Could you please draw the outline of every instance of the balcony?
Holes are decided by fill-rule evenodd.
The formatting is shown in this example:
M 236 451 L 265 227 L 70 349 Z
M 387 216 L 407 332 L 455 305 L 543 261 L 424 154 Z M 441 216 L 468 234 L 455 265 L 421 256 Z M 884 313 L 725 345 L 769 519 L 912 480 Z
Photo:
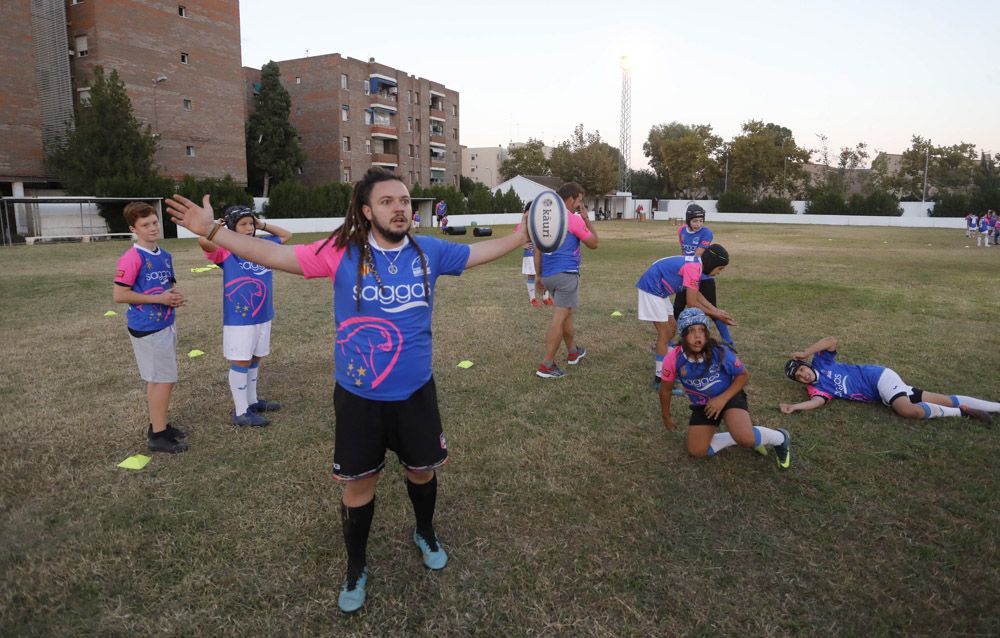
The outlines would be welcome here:
M 398 131 L 396 127 L 392 126 L 387 126 L 371 125 L 369 128 L 372 137 L 379 137 L 391 139 L 398 139 Z
M 398 97 L 395 93 L 391 93 L 384 91 L 370 94 L 370 102 L 373 106 L 383 108 L 393 112 L 397 110 L 396 105 Z
M 392 153 L 373 153 L 371 160 L 372 164 L 398 166 L 398 154 Z
M 429 136 L 429 140 L 430 144 L 438 144 L 442 146 L 446 146 L 446 139 L 443 134 L 439 135 L 432 133 Z
M 442 107 L 442 109 L 437 109 L 432 106 L 429 110 L 429 114 L 431 118 L 436 118 L 444 121 L 445 117 L 445 112 Z

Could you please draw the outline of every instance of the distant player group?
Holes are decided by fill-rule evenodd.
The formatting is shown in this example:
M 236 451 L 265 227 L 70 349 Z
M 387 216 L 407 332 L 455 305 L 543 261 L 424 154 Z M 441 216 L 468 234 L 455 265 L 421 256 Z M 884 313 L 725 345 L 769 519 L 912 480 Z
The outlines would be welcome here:
M 971 212 L 966 215 L 966 237 L 971 238 L 976 238 L 977 242 L 977 246 L 987 247 L 1000 244 L 1000 218 L 995 211 L 990 210 L 978 216 Z
M 588 353 L 576 339 L 573 312 L 579 303 L 581 245 L 596 250 L 599 239 L 583 202 L 585 194 L 579 184 L 567 183 L 557 192 L 567 212 L 565 238 L 548 253 L 533 247 L 524 222 L 509 236 L 465 245 L 411 232 L 414 216 L 408 190 L 399 176 L 373 168 L 356 184 L 343 225 L 326 239 L 307 245 L 285 245 L 291 234 L 256 217 L 249 208 L 231 207 L 216 221 L 207 195 L 200 205 L 176 194 L 167 204 L 173 221 L 196 234 L 206 258 L 223 268 L 223 352 L 230 365 L 228 375 L 234 426 L 262 427 L 270 423 L 264 415 L 281 407 L 256 395 L 261 359 L 269 354 L 274 270 L 330 281 L 334 292 L 335 434 L 333 477 L 343 485 L 340 513 L 348 565 L 337 604 L 347 614 L 361 609 L 366 600 L 368 538 L 374 514 L 376 486 L 390 449 L 398 456 L 415 519 L 412 539 L 428 570 L 444 569 L 449 558 L 433 527 L 437 490 L 436 470 L 449 458 L 433 379 L 431 319 L 436 278 L 489 262 L 519 248 L 531 306 L 554 306 L 536 376 L 551 380 L 566 375 L 556 362 L 557 351 L 565 344 L 567 364 L 576 366 Z M 730 328 L 737 324 L 731 314 L 717 307 L 716 279 L 730 263 L 730 255 L 705 225 L 705 210 L 693 203 L 678 234 L 682 254 L 655 261 L 636 282 L 639 320 L 652 322 L 656 330 L 654 387 L 658 390 L 663 426 L 674 431 L 671 403 L 676 382 L 691 403 L 686 449 L 695 457 L 710 457 L 736 444 L 765 455 L 773 448 L 780 469 L 792 465 L 790 432 L 752 423 L 745 389 L 750 375 L 737 354 Z M 176 286 L 171 255 L 157 245 L 159 222 L 152 206 L 134 202 L 125 208 L 125 218 L 137 241 L 119 260 L 114 289 L 114 301 L 128 304 L 128 328 L 141 378 L 147 383 L 148 449 L 160 452 L 184 452 L 186 433 L 168 422 L 169 393 L 177 380 L 175 314 L 186 301 Z M 828 338 L 794 354 L 784 370 L 790 379 L 807 385 L 809 401 L 779 406 L 784 413 L 817 408 L 834 398 L 884 403 L 904 418 L 968 416 L 988 422 L 1000 404 L 963 396 L 935 394 L 907 386 L 892 369 L 836 362 L 836 340 Z M 713 322 L 722 340 L 710 336 Z

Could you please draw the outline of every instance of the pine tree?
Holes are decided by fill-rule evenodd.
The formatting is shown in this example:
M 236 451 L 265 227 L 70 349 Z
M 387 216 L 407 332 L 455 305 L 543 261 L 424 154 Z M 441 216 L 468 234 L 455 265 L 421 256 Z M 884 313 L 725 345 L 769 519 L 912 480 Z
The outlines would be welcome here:
M 75 128 L 68 134 L 64 143 L 55 149 L 47 158 L 49 165 L 59 177 L 65 189 L 72 194 L 95 195 L 98 181 L 112 179 L 147 180 L 156 175 L 153 159 L 157 144 L 148 127 L 143 128 L 135 115 L 124 86 L 115 69 L 106 77 L 102 66 L 95 66 L 88 99 L 77 106 Z
M 277 63 L 271 61 L 262 67 L 260 88 L 254 99 L 255 107 L 246 127 L 246 139 L 248 170 L 251 184 L 260 187 L 263 198 L 267 196 L 272 182 L 277 183 L 292 176 L 305 160 L 305 155 L 299 147 L 297 133 L 289 121 L 291 101 L 288 91 L 280 84 L 280 71 Z

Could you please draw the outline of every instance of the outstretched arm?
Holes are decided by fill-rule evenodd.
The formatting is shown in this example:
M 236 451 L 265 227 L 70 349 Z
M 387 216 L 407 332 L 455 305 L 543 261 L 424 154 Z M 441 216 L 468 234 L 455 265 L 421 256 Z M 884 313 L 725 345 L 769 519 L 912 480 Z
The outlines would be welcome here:
M 837 342 L 836 338 L 829 336 L 818 341 L 804 351 L 792 352 L 790 356 L 794 359 L 800 360 L 804 360 L 812 355 L 822 351 L 836 351 L 837 346 Z
M 495 260 L 522 246 L 528 239 L 526 231 L 526 216 L 524 216 L 519 228 L 509 235 L 499 238 L 473 244 L 470 247 L 470 253 L 465 267 L 469 268 Z
M 247 259 L 270 268 L 300 275 L 303 274 L 293 248 L 234 232 L 223 226 L 214 233 L 211 242 Z M 207 237 L 215 227 L 209 195 L 205 195 L 201 206 L 176 193 L 172 198 L 166 200 L 169 214 L 175 223 L 200 236 Z
M 791 414 L 797 411 L 813 410 L 824 406 L 827 402 L 822 396 L 814 396 L 806 401 L 793 404 L 782 403 L 778 405 L 780 410 L 783 414 Z

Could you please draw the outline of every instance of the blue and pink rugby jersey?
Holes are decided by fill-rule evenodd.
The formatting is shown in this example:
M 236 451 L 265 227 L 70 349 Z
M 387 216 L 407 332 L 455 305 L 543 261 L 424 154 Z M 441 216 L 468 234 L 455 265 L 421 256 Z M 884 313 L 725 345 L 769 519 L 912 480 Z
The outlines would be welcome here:
M 570 212 L 568 216 L 568 228 L 564 242 L 558 249 L 551 253 L 542 253 L 541 268 L 541 276 L 546 277 L 560 273 L 579 273 L 581 260 L 580 242 L 590 237 L 591 232 L 582 218 L 578 213 Z
M 655 262 L 645 271 L 636 284 L 636 288 L 658 297 L 665 298 L 675 295 L 682 287 L 697 290 L 699 286 L 699 281 L 702 277 L 702 266 L 700 258 L 692 256 L 673 256 L 660 259 Z
M 871 365 L 859 365 L 836 362 L 836 351 L 822 351 L 814 355 L 811 363 L 817 374 L 817 381 L 807 386 L 807 391 L 810 397 L 821 396 L 828 400 L 835 398 L 866 402 L 882 401 L 878 390 L 878 382 L 885 368 L 881 366 Z
M 268 322 L 274 319 L 273 298 L 273 273 L 271 269 L 240 257 L 221 247 L 212 252 L 203 251 L 205 258 L 211 262 L 222 266 L 224 278 L 223 313 L 223 324 L 227 326 L 254 325 Z M 259 238 L 281 244 L 280 238 L 273 235 L 266 235 Z
M 432 377 L 432 314 L 433 292 L 437 277 L 444 275 L 461 275 L 468 260 L 471 247 L 424 236 L 415 237 L 427 260 L 427 277 L 430 290 L 426 290 L 420 256 L 409 238 L 401 249 L 390 251 L 372 247 L 372 255 L 382 287 L 366 266 L 363 271 L 360 291 L 357 286 L 359 252 L 354 246 L 338 250 L 331 241 L 316 254 L 323 241 L 293 247 L 305 278 L 329 278 L 333 281 L 336 340 L 334 347 L 335 378 L 338 385 L 355 394 L 372 400 L 395 401 L 407 399 Z M 395 265 L 396 274 L 389 274 L 390 264 Z
M 159 294 L 171 288 L 176 281 L 170 253 L 159 247 L 154 252 L 133 244 L 119 259 L 114 283 L 128 287 L 138 293 L 153 295 Z M 127 323 L 129 329 L 136 332 L 151 333 L 167 328 L 175 322 L 174 308 L 161 304 L 128 304 Z
M 730 387 L 736 377 L 747 372 L 746 368 L 737 355 L 726 347 L 717 347 L 712 351 L 712 364 L 707 364 L 703 361 L 693 361 L 687 358 L 681 346 L 676 346 L 668 352 L 664 359 L 661 376 L 662 382 L 671 385 L 679 379 L 690 401 L 693 406 L 705 406 L 710 399 L 723 393 Z
M 697 231 L 693 232 L 689 230 L 688 226 L 685 224 L 678 229 L 678 239 L 682 252 L 681 254 L 685 256 L 694 256 L 698 248 L 706 249 L 711 245 L 714 238 L 714 234 L 707 226 L 703 226 Z

